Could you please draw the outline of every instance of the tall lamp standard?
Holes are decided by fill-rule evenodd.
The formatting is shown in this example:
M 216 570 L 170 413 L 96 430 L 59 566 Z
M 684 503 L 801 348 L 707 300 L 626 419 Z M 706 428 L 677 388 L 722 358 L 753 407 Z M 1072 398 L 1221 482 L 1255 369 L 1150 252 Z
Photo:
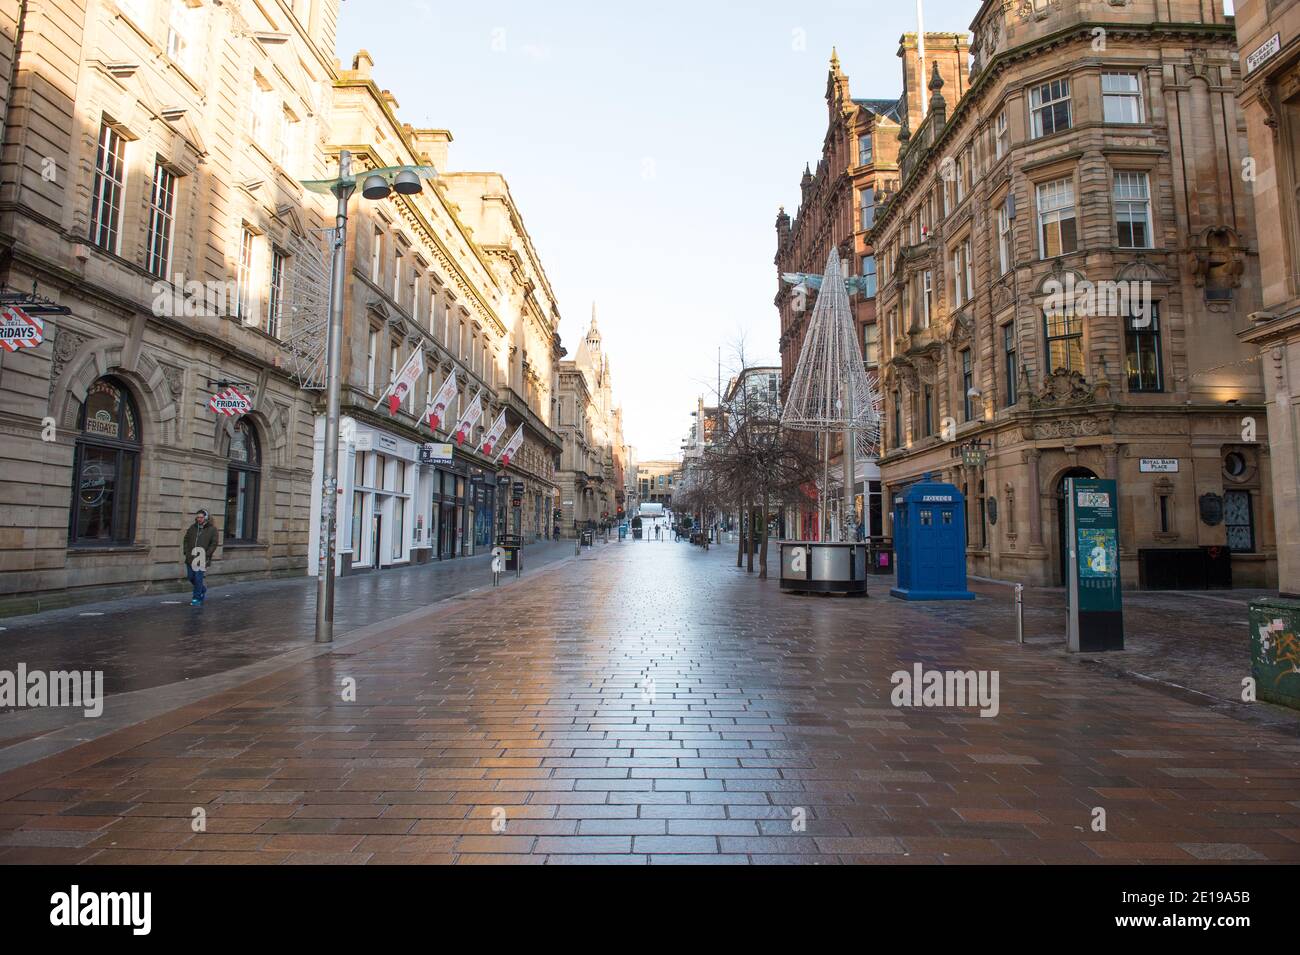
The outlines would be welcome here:
M 318 583 L 314 641 L 327 644 L 333 640 L 338 479 L 338 455 L 340 424 L 340 390 L 348 203 L 356 188 L 356 180 L 351 171 L 352 156 L 349 150 L 340 150 L 338 176 L 335 180 L 307 181 L 301 183 L 311 191 L 328 191 L 337 198 L 336 223 L 333 238 L 326 347 L 326 388 L 327 404 L 323 456 L 318 554 Z M 382 200 L 394 192 L 403 195 L 415 195 L 422 191 L 421 179 L 435 174 L 431 166 L 392 166 L 369 171 L 362 186 L 362 195 L 369 200 Z

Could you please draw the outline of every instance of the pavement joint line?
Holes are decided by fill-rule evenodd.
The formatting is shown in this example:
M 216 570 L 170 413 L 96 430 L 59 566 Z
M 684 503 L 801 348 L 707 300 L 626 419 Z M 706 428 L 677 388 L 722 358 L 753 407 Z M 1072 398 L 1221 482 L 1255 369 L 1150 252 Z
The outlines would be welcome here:
M 138 709 L 131 708 L 116 720 L 103 715 L 93 722 L 93 732 L 85 732 L 92 722 L 84 719 L 39 735 L 26 737 L 0 751 L 0 801 L 115 755 L 126 749 L 234 706 L 254 693 L 281 684 L 319 658 L 346 648 L 350 655 L 379 647 L 402 634 L 395 633 L 447 607 L 487 590 L 501 590 L 485 585 L 444 597 L 424 607 L 350 631 L 332 643 L 306 645 L 236 669 L 193 680 L 118 694 L 107 700 L 141 704 Z M 157 721 L 166 721 L 154 735 L 133 739 L 109 753 L 99 750 L 113 734 L 142 729 Z M 571 554 L 546 563 L 501 585 L 521 584 L 538 579 L 578 559 Z M 41 783 L 21 782 L 15 791 L 10 776 L 38 771 L 50 759 L 70 764 L 41 776 Z M 167 717 L 195 710 L 190 718 L 177 723 Z M 81 747 L 91 747 L 95 751 L 74 759 Z M 21 726 L 15 736 L 22 737 Z

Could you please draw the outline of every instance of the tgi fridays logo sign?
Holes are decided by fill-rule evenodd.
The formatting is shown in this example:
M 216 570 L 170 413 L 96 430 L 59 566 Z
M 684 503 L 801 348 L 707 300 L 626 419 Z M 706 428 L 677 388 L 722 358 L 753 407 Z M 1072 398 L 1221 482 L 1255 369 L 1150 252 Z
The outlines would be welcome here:
M 12 353 L 22 348 L 35 348 L 43 342 L 43 322 L 39 317 L 28 314 L 25 310 L 16 306 L 0 307 L 0 345 Z
M 251 400 L 236 388 L 231 386 L 211 396 L 208 403 L 209 408 L 215 413 L 230 416 L 242 415 L 252 410 Z

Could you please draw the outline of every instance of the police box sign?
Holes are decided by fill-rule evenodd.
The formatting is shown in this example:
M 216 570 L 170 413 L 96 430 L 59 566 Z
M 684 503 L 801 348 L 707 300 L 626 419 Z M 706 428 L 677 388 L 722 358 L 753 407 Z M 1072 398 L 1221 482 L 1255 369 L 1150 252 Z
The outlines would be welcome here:
M 1139 462 L 1139 469 L 1141 473 L 1177 473 L 1179 469 L 1178 458 L 1141 458 Z

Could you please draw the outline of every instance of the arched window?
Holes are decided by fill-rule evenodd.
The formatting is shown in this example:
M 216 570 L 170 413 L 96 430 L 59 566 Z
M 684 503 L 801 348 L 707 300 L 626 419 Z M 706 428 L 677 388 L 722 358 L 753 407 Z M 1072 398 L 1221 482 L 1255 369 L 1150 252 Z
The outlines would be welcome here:
M 230 441 L 226 499 L 225 524 L 223 530 L 223 540 L 249 542 L 257 540 L 258 497 L 260 486 L 261 457 L 260 448 L 254 427 L 248 421 L 240 420 L 236 425 Z
M 140 437 L 138 412 L 126 388 L 114 378 L 104 376 L 93 383 L 80 410 L 74 456 L 73 487 L 69 525 L 69 541 L 73 544 L 125 544 L 133 542 L 138 488 Z

